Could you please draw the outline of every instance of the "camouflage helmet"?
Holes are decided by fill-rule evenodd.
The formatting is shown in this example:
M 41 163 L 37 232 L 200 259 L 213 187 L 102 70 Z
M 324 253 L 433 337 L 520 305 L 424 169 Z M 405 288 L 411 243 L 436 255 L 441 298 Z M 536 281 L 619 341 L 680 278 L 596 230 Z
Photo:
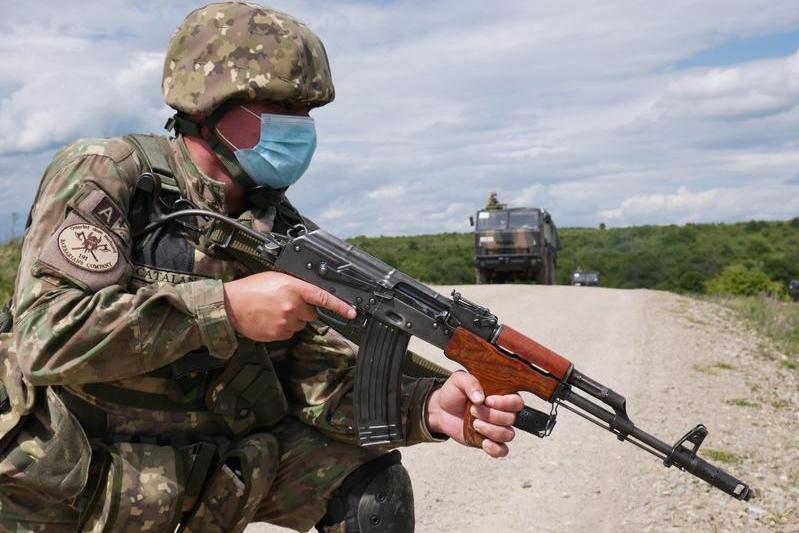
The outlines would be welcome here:
M 305 25 L 291 16 L 269 8 L 242 2 L 222 2 L 207 5 L 191 12 L 172 37 L 166 56 L 162 84 L 162 91 L 167 104 L 178 111 L 190 115 L 208 116 L 226 101 L 264 101 L 293 104 L 303 104 L 313 107 L 321 106 L 333 100 L 335 94 L 326 53 L 321 40 Z

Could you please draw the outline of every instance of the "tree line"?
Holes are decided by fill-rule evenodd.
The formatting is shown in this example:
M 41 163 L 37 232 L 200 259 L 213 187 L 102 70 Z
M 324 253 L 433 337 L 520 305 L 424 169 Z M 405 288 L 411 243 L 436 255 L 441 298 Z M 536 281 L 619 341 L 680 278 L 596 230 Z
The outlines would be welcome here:
M 600 271 L 601 286 L 617 288 L 647 288 L 690 293 L 721 292 L 737 292 L 736 285 L 741 284 L 760 290 L 765 282 L 770 290 L 783 291 L 789 280 L 799 278 L 799 217 L 785 221 L 753 221 L 729 224 L 695 224 L 660 226 L 639 226 L 620 228 L 565 228 L 560 230 L 562 248 L 558 255 L 557 284 L 569 284 L 571 272 L 578 268 Z M 350 242 L 410 275 L 431 283 L 444 284 L 473 283 L 475 278 L 472 261 L 474 237 L 472 233 L 448 233 L 444 234 L 392 237 L 354 237 Z M 718 282 L 731 279 L 733 287 Z
M 790 279 L 799 279 L 799 217 L 784 221 L 754 221 L 730 224 L 696 224 L 615 228 L 564 228 L 559 231 L 563 247 L 558 254 L 557 284 L 569 284 L 571 272 L 578 268 L 600 271 L 600 286 L 616 288 L 648 288 L 687 293 L 754 294 L 765 293 L 782 295 Z M 350 242 L 409 275 L 431 284 L 468 284 L 476 281 L 473 265 L 474 233 L 442 233 L 444 234 L 389 237 L 353 237 Z M 0 247 L 0 296 L 4 300 L 11 295 L 19 257 L 19 241 L 12 241 Z

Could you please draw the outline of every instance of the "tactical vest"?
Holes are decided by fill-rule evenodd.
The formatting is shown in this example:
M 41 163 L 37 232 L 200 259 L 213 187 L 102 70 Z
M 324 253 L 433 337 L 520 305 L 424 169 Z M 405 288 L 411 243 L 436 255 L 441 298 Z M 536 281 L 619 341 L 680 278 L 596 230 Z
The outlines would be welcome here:
M 120 435 L 157 436 L 161 439 L 185 439 L 188 434 L 203 437 L 214 435 L 235 436 L 275 424 L 288 413 L 287 402 L 271 360 L 288 348 L 287 343 L 258 343 L 239 337 L 239 350 L 227 361 L 212 357 L 205 349 L 187 354 L 172 364 L 142 376 L 118 381 L 64 387 L 62 397 L 84 426 L 91 437 L 119 439 Z M 271 265 L 257 253 L 258 242 L 219 223 L 191 219 L 167 223 L 146 234 L 140 235 L 141 230 L 168 212 L 195 207 L 188 199 L 179 172 L 175 171 L 171 145 L 165 137 L 146 135 L 129 135 L 125 140 L 134 146 L 146 170 L 140 177 L 129 210 L 133 241 L 131 291 L 154 282 L 181 283 L 210 276 L 196 273 L 196 261 L 213 259 L 223 266 L 227 277 L 234 270 L 237 276 L 269 269 Z M 288 227 L 302 220 L 288 201 L 282 200 L 276 207 L 275 225 Z

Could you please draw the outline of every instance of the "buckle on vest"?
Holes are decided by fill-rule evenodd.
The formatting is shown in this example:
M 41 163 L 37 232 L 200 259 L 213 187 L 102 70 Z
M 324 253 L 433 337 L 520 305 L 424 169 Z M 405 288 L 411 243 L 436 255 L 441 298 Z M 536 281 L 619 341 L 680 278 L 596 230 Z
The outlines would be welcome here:
M 223 226 L 222 226 L 215 221 L 209 225 L 209 226 L 205 233 L 205 237 L 210 245 L 211 249 L 216 249 L 227 250 L 233 241 L 236 230 L 232 229 L 226 232 Z M 218 232 L 225 236 L 224 241 L 217 240 L 214 234 Z

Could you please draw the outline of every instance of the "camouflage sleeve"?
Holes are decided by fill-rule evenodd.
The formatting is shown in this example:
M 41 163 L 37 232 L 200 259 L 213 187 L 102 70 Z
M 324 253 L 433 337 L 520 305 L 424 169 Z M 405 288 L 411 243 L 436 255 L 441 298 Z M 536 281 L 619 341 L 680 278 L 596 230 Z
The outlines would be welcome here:
M 355 348 L 345 339 L 326 325 L 314 322 L 294 337 L 296 343 L 287 354 L 276 365 L 286 392 L 292 414 L 304 422 L 318 428 L 338 440 L 356 444 L 352 395 L 356 357 Z M 430 442 L 446 440 L 432 435 L 426 425 L 424 410 L 430 393 L 440 384 L 440 380 L 404 377 L 401 390 L 401 413 L 404 429 L 404 439 L 401 445 L 407 446 L 422 442 Z
M 222 284 L 220 280 L 201 280 L 177 285 L 155 284 L 131 293 L 125 291 L 131 273 L 130 259 L 131 239 L 127 210 L 139 171 L 139 163 L 131 147 L 122 140 L 79 141 L 60 152 L 45 173 L 32 214 L 32 222 L 25 234 L 14 299 L 16 348 L 23 373 L 31 384 L 81 383 L 114 380 L 141 374 L 170 363 L 184 354 L 205 345 L 213 355 L 223 358 L 231 356 L 238 343 L 225 313 Z

